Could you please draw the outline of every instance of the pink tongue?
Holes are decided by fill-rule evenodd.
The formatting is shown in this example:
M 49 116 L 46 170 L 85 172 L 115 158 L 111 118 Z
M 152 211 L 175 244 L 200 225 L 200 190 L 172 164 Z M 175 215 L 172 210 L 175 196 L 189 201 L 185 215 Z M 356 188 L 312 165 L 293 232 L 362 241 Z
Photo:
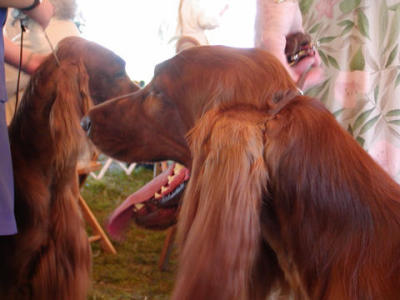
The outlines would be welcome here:
M 167 170 L 163 172 L 145 185 L 142 188 L 131 195 L 119 206 L 114 210 L 109 219 L 107 226 L 107 230 L 111 236 L 115 239 L 121 239 L 123 233 L 125 232 L 129 225 L 129 223 L 132 219 L 134 213 L 133 209 L 135 204 L 147 201 L 168 182 L 168 178 L 173 172 L 175 164 L 172 164 Z

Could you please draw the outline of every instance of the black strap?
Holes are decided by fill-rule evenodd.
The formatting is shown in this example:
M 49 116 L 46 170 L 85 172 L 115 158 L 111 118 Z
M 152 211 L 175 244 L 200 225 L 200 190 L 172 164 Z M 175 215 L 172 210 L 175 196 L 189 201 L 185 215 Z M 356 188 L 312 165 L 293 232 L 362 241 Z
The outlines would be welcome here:
M 23 46 L 23 38 L 24 33 L 26 30 L 26 28 L 22 19 L 20 20 L 21 30 L 21 36 L 20 41 L 21 39 L 20 46 L 20 52 L 19 57 L 20 55 L 18 70 L 17 82 L 16 93 L 16 97 L 15 106 L 14 115 L 16 114 L 19 100 L 19 95 L 20 81 L 22 69 L 22 64 Z
M 23 8 L 20 9 L 20 10 L 25 12 L 28 11 L 32 10 L 38 6 L 41 2 L 41 0 L 34 0 L 33 4 L 27 7 Z

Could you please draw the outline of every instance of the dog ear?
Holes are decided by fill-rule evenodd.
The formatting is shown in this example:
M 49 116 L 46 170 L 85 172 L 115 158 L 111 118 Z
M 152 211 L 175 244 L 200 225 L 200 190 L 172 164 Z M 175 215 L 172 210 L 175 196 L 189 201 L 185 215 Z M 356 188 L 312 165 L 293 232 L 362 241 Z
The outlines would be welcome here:
M 79 149 L 79 145 L 86 136 L 80 125 L 80 121 L 83 116 L 90 108 L 92 102 L 90 98 L 88 86 L 88 76 L 82 62 L 74 63 L 67 61 L 62 61 L 54 76 L 56 83 L 54 86 L 55 90 L 53 94 L 55 98 L 51 106 L 49 117 L 49 124 L 51 135 L 56 152 L 60 156 L 57 161 L 62 169 L 63 162 L 71 161 L 67 157 L 68 153 L 71 155 L 77 155 Z
M 90 109 L 93 105 L 93 102 L 90 95 L 89 86 L 89 76 L 86 70 L 86 68 L 83 61 L 81 60 L 77 66 L 78 68 L 78 81 L 79 89 L 81 97 L 81 106 L 82 114 L 85 115 Z
M 257 113 L 237 111 L 225 112 L 208 111 L 202 118 L 189 135 L 193 160 L 191 179 L 187 188 L 179 216 L 179 237 L 181 246 L 180 265 L 174 292 L 173 299 L 247 299 L 249 295 L 254 265 L 257 259 L 261 243 L 260 221 L 261 201 L 267 179 L 267 175 L 263 155 L 263 125 Z

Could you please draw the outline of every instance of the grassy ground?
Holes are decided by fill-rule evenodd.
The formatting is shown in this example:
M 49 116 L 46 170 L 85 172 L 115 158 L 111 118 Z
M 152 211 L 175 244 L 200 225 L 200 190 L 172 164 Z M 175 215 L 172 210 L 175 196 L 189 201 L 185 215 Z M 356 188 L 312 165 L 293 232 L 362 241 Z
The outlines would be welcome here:
M 92 290 L 89 297 L 90 300 L 138 299 L 149 300 L 168 299 L 173 286 L 174 274 L 176 267 L 176 252 L 172 253 L 167 270 L 162 272 L 158 268 L 158 262 L 166 233 L 165 231 L 152 231 L 141 229 L 132 224 L 132 226 L 123 242 L 112 241 L 117 251 L 116 255 L 108 254 L 103 251 L 98 242 L 92 243 L 93 259 Z M 83 196 L 101 224 L 103 224 L 111 212 L 130 194 L 139 188 L 152 178 L 153 171 L 145 168 L 139 167 L 129 176 L 117 168 L 112 168 L 101 181 L 88 177 L 81 191 Z

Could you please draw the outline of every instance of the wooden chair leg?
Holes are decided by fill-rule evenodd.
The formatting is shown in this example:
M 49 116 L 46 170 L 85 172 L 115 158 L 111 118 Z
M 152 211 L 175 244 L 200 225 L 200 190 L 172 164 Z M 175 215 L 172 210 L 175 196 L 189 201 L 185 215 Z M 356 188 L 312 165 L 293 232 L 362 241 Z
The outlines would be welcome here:
M 167 230 L 167 233 L 165 238 L 163 247 L 162 252 L 161 252 L 159 261 L 158 266 L 161 271 L 164 271 L 167 267 L 170 254 L 173 248 L 173 244 L 176 232 L 176 226 L 173 226 Z M 167 160 L 162 162 L 154 164 L 154 174 L 152 175 L 156 176 L 160 173 L 164 171 L 168 168 L 168 164 Z
M 102 247 L 105 251 L 114 254 L 118 253 L 114 247 L 104 231 L 93 213 L 83 197 L 80 194 L 79 197 L 78 202 L 81 208 L 82 213 L 85 220 L 91 227 L 94 235 L 89 237 L 89 243 L 93 242 L 100 241 Z M 83 164 L 77 168 L 77 173 L 79 180 L 79 185 L 81 189 L 88 176 L 92 172 L 102 168 L 102 166 L 97 160 L 98 155 L 94 154 L 91 161 Z
M 91 242 L 95 241 L 100 240 L 102 246 L 105 251 L 113 254 L 117 254 L 116 250 L 109 239 L 99 223 L 91 210 L 84 199 L 80 195 L 79 198 L 79 203 L 80 205 L 85 219 L 92 228 L 94 232 L 94 236 L 90 237 L 89 240 Z
M 173 226 L 167 230 L 167 234 L 165 240 L 164 239 L 164 244 L 160 257 L 159 261 L 158 266 L 161 271 L 163 271 L 167 268 L 169 258 L 173 248 L 173 245 L 176 232 L 176 226 Z
M 162 163 L 161 161 L 161 171 L 164 171 L 168 169 L 168 162 L 167 161 L 163 161 Z

